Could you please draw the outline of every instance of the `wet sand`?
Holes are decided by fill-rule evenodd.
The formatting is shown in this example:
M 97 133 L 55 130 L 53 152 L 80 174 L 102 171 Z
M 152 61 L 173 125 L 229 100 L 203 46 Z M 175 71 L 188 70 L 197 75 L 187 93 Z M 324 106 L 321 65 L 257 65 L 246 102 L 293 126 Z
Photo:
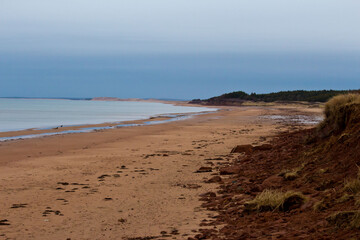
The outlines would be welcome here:
M 228 154 L 236 144 L 260 144 L 266 142 L 269 137 L 281 131 L 292 130 L 308 126 L 295 126 L 288 121 L 259 117 L 265 115 L 319 115 L 321 110 L 317 108 L 278 106 L 270 107 L 227 107 L 218 112 L 201 115 L 185 120 L 161 124 L 105 130 L 88 133 L 70 134 L 5 142 L 0 142 L 0 239 L 185 239 L 196 234 L 202 221 L 212 217 L 216 214 L 200 207 L 199 194 L 210 191 L 216 191 L 218 184 L 203 182 L 211 177 L 217 172 L 205 171 L 196 172 L 202 167 L 213 168 L 226 164 L 227 160 L 223 156 Z

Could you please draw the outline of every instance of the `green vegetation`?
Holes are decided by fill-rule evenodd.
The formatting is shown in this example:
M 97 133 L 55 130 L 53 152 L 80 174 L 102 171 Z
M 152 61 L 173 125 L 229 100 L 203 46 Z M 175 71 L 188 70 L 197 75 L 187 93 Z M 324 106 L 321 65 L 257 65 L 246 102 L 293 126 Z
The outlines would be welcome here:
M 277 190 L 272 190 L 266 189 L 258 195 L 253 200 L 249 201 L 245 204 L 246 209 L 250 211 L 270 211 L 274 210 L 287 211 L 293 208 L 298 207 L 304 203 L 306 200 L 302 193 L 289 191 L 285 193 Z
M 247 101 L 260 101 L 264 102 L 285 101 L 297 101 L 320 102 L 325 102 L 329 100 L 329 99 L 333 97 L 341 94 L 345 94 L 355 92 L 359 92 L 359 90 L 355 91 L 356 90 L 325 90 L 313 91 L 298 90 L 294 91 L 283 91 L 271 93 L 263 94 L 258 94 L 254 93 L 248 94 L 242 91 L 233 92 L 229 93 L 216 97 L 208 99 L 207 101 L 223 99 L 235 99 Z
M 272 93 L 264 94 L 259 94 L 253 93 L 249 95 L 243 92 L 235 92 L 222 95 L 223 98 L 238 98 L 246 100 L 259 101 L 269 102 L 276 101 L 300 101 L 321 102 L 325 102 L 330 98 L 338 94 L 342 94 L 347 91 L 335 91 L 331 90 L 315 91 L 304 91 L 300 90 L 298 91 L 284 91 Z

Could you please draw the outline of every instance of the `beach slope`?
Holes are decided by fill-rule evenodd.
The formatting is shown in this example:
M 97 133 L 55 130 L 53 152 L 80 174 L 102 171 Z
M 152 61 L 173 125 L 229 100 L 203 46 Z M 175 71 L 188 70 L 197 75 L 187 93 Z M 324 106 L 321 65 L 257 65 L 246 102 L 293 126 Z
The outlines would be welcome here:
M 199 233 L 199 226 L 205 222 L 216 217 L 216 213 L 201 207 L 200 194 L 217 190 L 219 180 L 216 169 L 228 165 L 230 160 L 227 156 L 234 146 L 240 144 L 262 145 L 278 132 L 307 128 L 312 125 L 301 124 L 297 119 L 321 115 L 321 110 L 317 108 L 289 106 L 272 106 L 271 108 L 261 107 L 225 107 L 217 112 L 196 116 L 190 119 L 156 125 L 152 125 L 105 130 L 87 133 L 71 134 L 5 142 L 0 142 L 0 239 L 165 239 L 186 239 Z M 210 179 L 209 183 L 203 182 Z

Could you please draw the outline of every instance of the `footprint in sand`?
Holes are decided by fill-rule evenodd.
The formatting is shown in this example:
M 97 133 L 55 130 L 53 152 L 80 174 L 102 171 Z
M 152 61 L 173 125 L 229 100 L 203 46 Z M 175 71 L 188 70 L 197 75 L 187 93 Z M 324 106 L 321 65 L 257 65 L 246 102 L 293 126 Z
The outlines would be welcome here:
M 68 205 L 68 200 L 61 198 L 55 199 L 58 201 L 63 201 L 63 205 Z
M 28 204 L 21 203 L 19 204 L 13 204 L 11 208 L 14 208 L 12 209 L 17 208 L 25 208 Z
M 2 219 L 4 220 L 0 220 L 0 225 L 10 225 L 9 221 L 6 219 Z
M 53 214 L 60 216 L 65 216 L 60 212 L 62 211 L 57 210 L 53 210 L 49 207 L 45 208 L 47 209 L 42 213 L 42 216 L 46 217 L 47 216 L 51 214 L 51 213 L 55 213 Z

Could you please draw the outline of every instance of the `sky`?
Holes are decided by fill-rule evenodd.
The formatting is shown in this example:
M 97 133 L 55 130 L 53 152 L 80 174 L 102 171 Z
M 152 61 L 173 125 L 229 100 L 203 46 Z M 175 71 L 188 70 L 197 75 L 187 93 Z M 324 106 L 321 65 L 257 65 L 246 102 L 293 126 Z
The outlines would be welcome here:
M 263 93 L 284 90 L 307 89 L 360 89 L 360 30 L 358 26 L 360 19 L 360 1 L 356 0 L 224 0 L 109 0 L 105 1 L 65 0 L 59 1 L 37 0 L 0 0 L 0 97 L 93 97 L 104 96 L 126 98 L 159 98 L 182 99 L 207 98 L 227 92 L 238 91 Z

